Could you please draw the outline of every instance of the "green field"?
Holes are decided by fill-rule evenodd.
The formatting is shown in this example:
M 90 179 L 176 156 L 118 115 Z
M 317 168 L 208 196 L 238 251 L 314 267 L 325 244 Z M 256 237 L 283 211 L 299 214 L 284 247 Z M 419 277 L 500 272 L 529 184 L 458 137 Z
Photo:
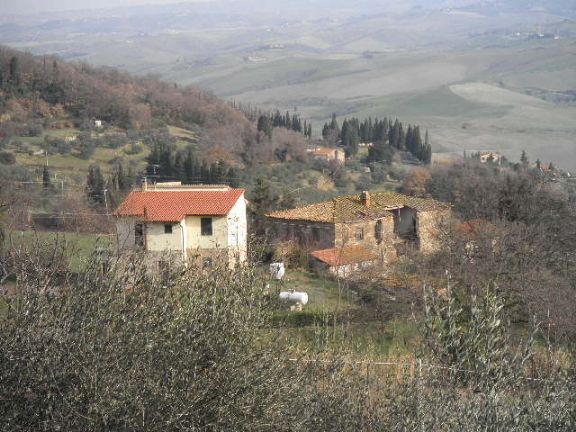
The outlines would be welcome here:
M 114 249 L 116 242 L 116 236 L 105 234 L 98 235 L 94 234 L 83 234 L 67 232 L 16 231 L 10 231 L 5 240 L 4 248 L 10 248 L 21 249 L 30 251 L 37 249 L 48 251 L 55 250 L 63 250 L 65 256 L 69 263 L 70 267 L 73 271 L 80 271 L 98 248 L 110 248 Z
M 392 317 L 388 318 L 374 312 L 369 306 L 361 305 L 355 293 L 348 288 L 346 281 L 336 281 L 330 278 L 312 273 L 288 269 L 283 282 L 270 281 L 270 289 L 274 296 L 281 290 L 291 289 L 307 292 L 310 301 L 301 312 L 288 312 L 286 305 L 276 318 L 282 325 L 272 331 L 272 337 L 285 340 L 288 346 L 295 346 L 301 351 L 335 349 L 355 355 L 361 354 L 381 358 L 390 355 L 405 355 L 413 351 L 418 335 L 417 324 L 408 317 L 396 318 Z M 396 308 L 391 303 L 390 308 Z

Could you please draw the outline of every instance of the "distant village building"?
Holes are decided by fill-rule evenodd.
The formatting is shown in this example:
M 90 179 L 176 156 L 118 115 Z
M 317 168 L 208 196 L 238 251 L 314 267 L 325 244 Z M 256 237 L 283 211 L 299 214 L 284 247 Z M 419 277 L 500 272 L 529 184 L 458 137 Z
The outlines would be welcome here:
M 479 159 L 481 163 L 494 162 L 492 163 L 500 164 L 502 156 L 499 152 L 487 151 L 483 151 L 479 152 Z
M 543 163 L 538 160 L 530 166 L 535 169 L 539 170 L 544 173 L 548 173 L 556 170 L 552 162 L 546 163 L 548 164 Z
M 178 182 L 149 185 L 145 182 L 141 191 L 132 191 L 115 212 L 119 251 L 145 250 L 148 260 L 155 261 L 160 267 L 168 261 L 179 261 L 185 265 L 196 265 L 200 267 L 209 267 L 219 264 L 225 264 L 231 267 L 245 262 L 247 258 L 247 230 L 246 203 L 243 189 L 236 189 L 220 185 L 182 185 Z
M 64 138 L 64 141 L 68 143 L 73 142 L 75 142 L 77 139 L 77 135 L 69 135 Z
M 273 212 L 267 215 L 272 235 L 278 242 L 291 241 L 300 245 L 308 251 L 313 266 L 326 268 L 337 276 L 345 277 L 353 272 L 376 263 L 388 263 L 409 250 L 419 250 L 423 252 L 435 251 L 439 245 L 437 236 L 441 222 L 451 213 L 451 206 L 434 200 L 411 197 L 392 192 L 382 192 L 372 193 L 365 191 L 358 195 L 343 196 L 327 201 L 289 210 Z
M 102 120 L 95 119 L 94 122 L 94 127 L 98 128 L 102 128 L 103 124 Z
M 324 147 L 314 147 L 316 148 L 309 149 L 308 153 L 313 159 L 318 160 L 326 161 L 327 162 L 332 161 L 336 161 L 341 164 L 344 164 L 346 160 L 345 152 L 341 149 Z

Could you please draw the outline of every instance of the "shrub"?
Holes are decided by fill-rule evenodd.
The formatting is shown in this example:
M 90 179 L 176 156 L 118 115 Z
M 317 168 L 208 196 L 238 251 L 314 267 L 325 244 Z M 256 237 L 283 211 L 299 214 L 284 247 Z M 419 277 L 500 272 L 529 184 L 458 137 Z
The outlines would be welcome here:
M 3 151 L 1 152 L 0 153 L 0 163 L 6 165 L 12 165 L 16 163 L 16 160 L 14 154 L 10 152 Z

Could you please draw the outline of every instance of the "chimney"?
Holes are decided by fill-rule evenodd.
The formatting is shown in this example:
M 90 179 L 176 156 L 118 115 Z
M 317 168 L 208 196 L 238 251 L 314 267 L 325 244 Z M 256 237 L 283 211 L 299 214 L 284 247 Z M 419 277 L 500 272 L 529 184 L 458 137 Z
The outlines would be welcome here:
M 361 194 L 360 201 L 361 199 L 361 204 L 367 207 L 370 207 L 371 203 L 371 199 L 370 195 L 368 191 L 363 191 Z
M 142 181 L 142 191 L 145 192 L 147 191 L 148 187 L 147 177 L 144 177 Z

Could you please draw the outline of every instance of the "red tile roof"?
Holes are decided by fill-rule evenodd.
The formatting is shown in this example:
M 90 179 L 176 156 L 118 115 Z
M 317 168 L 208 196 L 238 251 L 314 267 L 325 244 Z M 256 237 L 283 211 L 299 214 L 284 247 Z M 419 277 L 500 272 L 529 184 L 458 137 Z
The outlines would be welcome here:
M 323 147 L 321 147 L 316 149 L 312 152 L 312 154 L 318 156 L 333 156 L 336 149 Z
M 228 213 L 244 193 L 244 189 L 230 189 L 228 190 L 161 191 L 132 191 L 114 213 L 117 217 L 140 216 L 151 222 L 179 222 L 186 216 L 222 216 Z
M 361 245 L 353 245 L 316 251 L 311 252 L 311 256 L 327 264 L 331 267 L 376 260 L 378 257 L 377 253 Z

